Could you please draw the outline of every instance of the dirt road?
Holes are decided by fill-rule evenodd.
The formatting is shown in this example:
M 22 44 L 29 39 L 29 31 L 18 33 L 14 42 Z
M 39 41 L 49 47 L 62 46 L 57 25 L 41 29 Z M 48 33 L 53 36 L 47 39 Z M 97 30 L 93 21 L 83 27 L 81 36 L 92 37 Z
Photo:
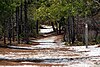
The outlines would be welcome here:
M 86 50 L 85 46 L 68 46 L 62 45 L 65 43 L 61 42 L 62 38 L 62 35 L 58 35 L 56 36 L 52 36 L 36 40 L 31 40 L 34 42 L 39 43 L 36 45 L 27 45 L 29 46 L 22 44 L 24 45 L 14 46 L 8 46 L 11 48 L 0 48 L 0 66 L 5 66 L 5 67 L 9 66 L 20 67 L 26 66 L 27 67 L 64 67 L 62 66 L 67 67 L 100 67 L 100 47 L 97 48 L 96 46 L 89 46 L 88 50 L 87 48 Z

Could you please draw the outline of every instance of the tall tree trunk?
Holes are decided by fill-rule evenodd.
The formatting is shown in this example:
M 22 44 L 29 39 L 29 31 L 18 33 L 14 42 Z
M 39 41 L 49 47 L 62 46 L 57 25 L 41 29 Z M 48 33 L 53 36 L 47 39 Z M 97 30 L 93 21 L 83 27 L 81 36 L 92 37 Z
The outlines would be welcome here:
M 61 21 L 59 21 L 59 34 L 61 34 Z
M 68 25 L 65 24 L 63 28 L 64 32 L 64 41 L 65 41 L 69 42 L 68 35 Z
M 14 20 L 12 23 L 12 38 L 14 43 L 15 39 L 15 34 L 14 36 L 15 32 L 14 34 L 15 30 L 14 25 Z
M 23 10 L 22 0 L 21 0 L 20 11 L 20 21 L 19 32 L 20 30 L 19 34 L 22 34 L 23 32 L 23 28 L 22 30 L 23 26 L 23 17 L 22 19 L 23 15 L 23 12 L 22 8 Z M 20 39 L 20 41 L 21 41 L 21 40 Z
M 36 24 L 36 33 L 39 34 L 39 25 L 38 27 L 39 24 L 37 19 Z
M 69 43 L 72 43 L 73 44 L 75 40 L 75 35 L 74 22 L 74 18 L 75 17 L 71 16 L 69 17 L 68 18 L 68 39 Z
M 75 34 L 76 32 L 76 39 L 78 42 L 79 37 L 78 39 L 79 32 L 79 29 L 78 24 L 79 26 L 78 21 L 79 23 L 79 17 L 77 17 L 76 28 L 75 32 L 76 30 Z
M 53 22 L 51 22 L 51 23 L 54 33 L 56 30 Z
M 70 37 L 71 39 L 71 30 L 70 26 L 71 28 L 70 17 L 68 17 L 68 40 L 69 44 L 71 41 Z
M 25 24 L 24 28 L 25 26 L 25 43 L 29 44 L 27 43 L 29 43 L 28 32 L 28 24 L 27 11 L 28 5 L 26 0 L 25 0 L 24 11 L 25 17 L 25 21 L 24 26 Z
M 12 41 L 11 40 L 11 31 L 12 33 L 11 28 L 11 16 L 9 19 L 8 27 L 9 25 L 8 34 L 9 43 L 11 46 Z
M 6 44 L 6 22 L 4 20 L 4 44 Z
M 75 39 L 75 27 L 74 16 L 72 16 L 72 22 L 71 20 L 72 24 L 72 35 L 71 40 L 72 38 L 72 45 L 74 43 Z
M 18 45 L 20 43 L 19 32 L 19 7 L 17 7 L 16 10 L 16 19 L 17 31 L 17 39 Z
M 56 28 L 56 33 L 59 34 L 59 29 L 58 31 L 59 26 L 57 21 L 55 22 Z

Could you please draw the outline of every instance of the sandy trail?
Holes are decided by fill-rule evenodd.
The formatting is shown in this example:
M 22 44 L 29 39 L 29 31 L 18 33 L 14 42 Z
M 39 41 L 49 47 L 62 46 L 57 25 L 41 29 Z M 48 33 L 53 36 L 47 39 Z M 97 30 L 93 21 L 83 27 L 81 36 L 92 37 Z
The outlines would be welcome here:
M 11 46 L 8 47 L 12 47 L 11 48 L 0 48 L 0 66 L 6 66 L 4 67 L 10 66 L 21 67 L 25 66 L 30 67 L 58 67 L 58 66 L 61 67 L 99 67 L 100 65 L 100 47 L 97 48 L 97 45 L 93 46 L 88 46 L 90 47 L 86 49 L 85 46 L 68 46 L 62 45 L 65 43 L 61 42 L 62 36 L 63 35 L 56 35 L 58 36 L 53 36 L 40 39 L 36 40 L 32 40 L 33 42 L 37 42 L 40 44 L 34 45 L 25 46 L 27 45 Z M 13 48 L 14 49 L 10 49 L 12 48 Z M 26 48 L 24 49 L 21 48 Z M 19 48 L 21 49 L 18 49 Z

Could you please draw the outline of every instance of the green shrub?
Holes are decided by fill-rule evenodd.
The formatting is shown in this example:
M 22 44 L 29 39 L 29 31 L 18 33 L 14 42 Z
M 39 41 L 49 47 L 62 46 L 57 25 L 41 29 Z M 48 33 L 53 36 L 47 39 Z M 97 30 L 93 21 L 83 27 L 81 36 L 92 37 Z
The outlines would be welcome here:
M 71 46 L 70 43 L 66 42 L 65 45 L 67 46 Z

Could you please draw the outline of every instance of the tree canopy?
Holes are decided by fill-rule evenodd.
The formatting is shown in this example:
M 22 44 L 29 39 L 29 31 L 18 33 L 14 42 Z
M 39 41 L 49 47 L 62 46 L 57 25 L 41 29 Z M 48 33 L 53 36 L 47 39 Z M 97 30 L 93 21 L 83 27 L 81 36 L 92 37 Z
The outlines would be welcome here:
M 39 0 L 39 5 L 40 5 L 36 10 L 34 13 L 34 19 L 37 20 L 49 20 L 54 21 L 62 19 L 60 18 L 63 17 L 67 18 L 69 16 L 82 16 L 82 17 L 91 15 L 93 12 L 93 10 L 94 12 L 97 8 L 98 10 L 100 5 L 95 2 L 92 0 Z

